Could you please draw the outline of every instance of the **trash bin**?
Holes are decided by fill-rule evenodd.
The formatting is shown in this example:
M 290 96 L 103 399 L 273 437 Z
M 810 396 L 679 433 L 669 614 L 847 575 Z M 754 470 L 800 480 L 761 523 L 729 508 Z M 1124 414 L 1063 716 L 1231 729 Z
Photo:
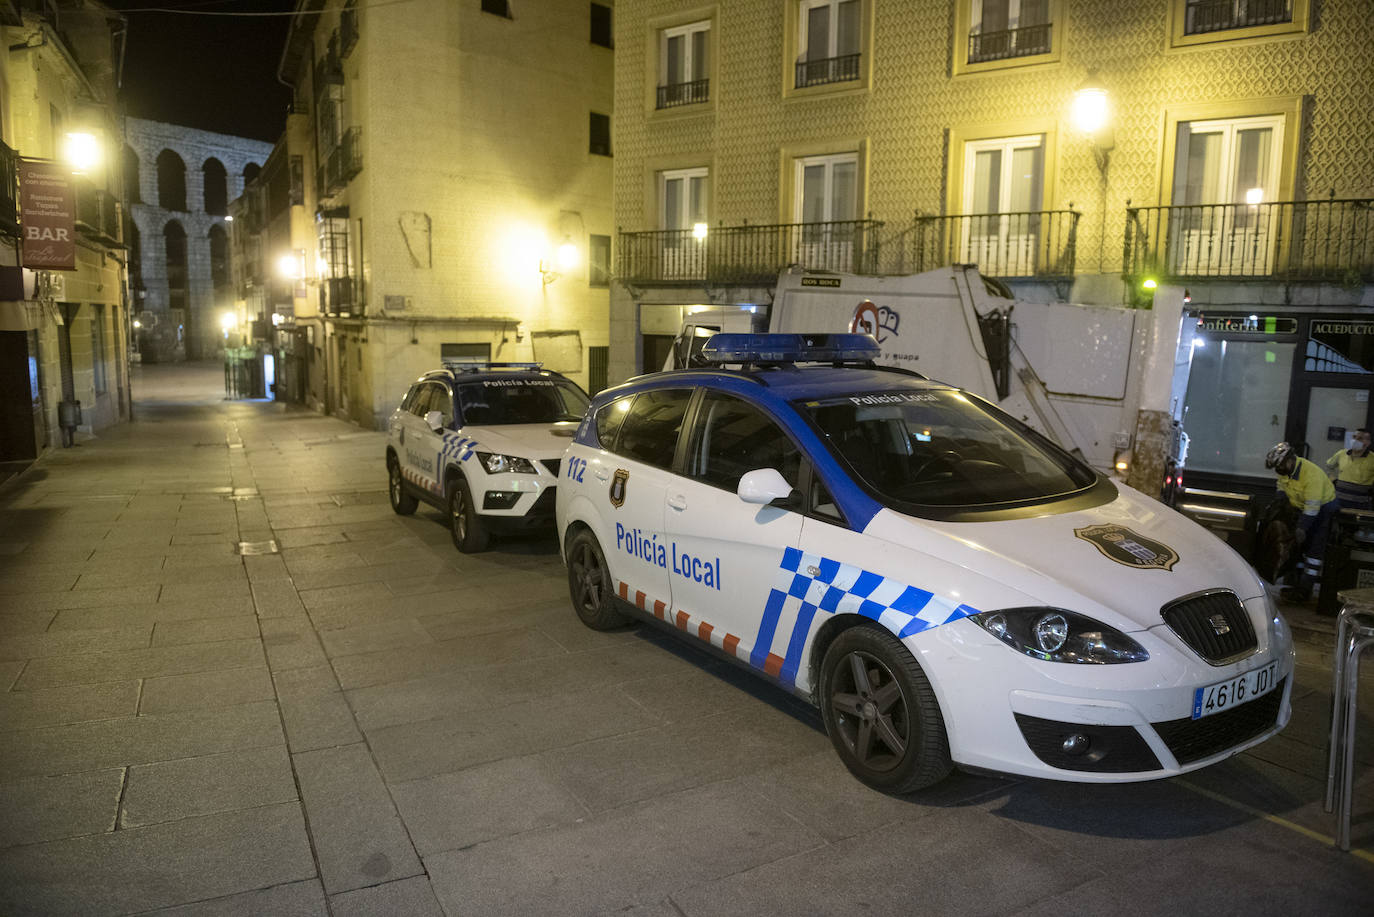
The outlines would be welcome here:
M 1343 509 L 1332 518 L 1323 565 L 1317 611 L 1334 616 L 1340 609 L 1339 592 L 1346 589 L 1374 587 L 1374 511 Z

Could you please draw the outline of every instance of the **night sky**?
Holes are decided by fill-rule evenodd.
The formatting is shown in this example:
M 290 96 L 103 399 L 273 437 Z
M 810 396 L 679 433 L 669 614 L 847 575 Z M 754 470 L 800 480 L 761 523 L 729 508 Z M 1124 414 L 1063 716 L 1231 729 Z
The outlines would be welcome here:
M 125 14 L 129 25 L 122 94 L 128 115 L 270 142 L 277 140 L 283 130 L 290 91 L 276 77 L 290 17 L 217 16 L 140 11 L 155 8 L 244 13 L 255 12 L 290 12 L 296 4 L 289 0 L 104 0 L 108 6 Z

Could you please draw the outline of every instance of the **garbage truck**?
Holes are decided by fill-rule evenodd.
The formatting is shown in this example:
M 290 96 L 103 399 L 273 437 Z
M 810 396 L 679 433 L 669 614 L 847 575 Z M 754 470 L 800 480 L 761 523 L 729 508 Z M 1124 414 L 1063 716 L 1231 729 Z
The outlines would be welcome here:
M 1003 283 L 981 275 L 974 265 L 953 265 L 914 275 L 876 276 L 791 270 L 780 273 L 770 308 L 726 306 L 696 307 L 684 321 L 663 369 L 693 365 L 710 336 L 720 331 L 767 332 L 868 332 L 878 340 L 883 364 L 906 368 L 965 389 L 992 402 L 1095 467 L 1151 495 L 1170 499 L 1179 479 L 1186 451 L 1177 389 L 1186 385 L 1188 321 L 1181 299 L 1175 308 L 1144 309 L 1017 300 Z

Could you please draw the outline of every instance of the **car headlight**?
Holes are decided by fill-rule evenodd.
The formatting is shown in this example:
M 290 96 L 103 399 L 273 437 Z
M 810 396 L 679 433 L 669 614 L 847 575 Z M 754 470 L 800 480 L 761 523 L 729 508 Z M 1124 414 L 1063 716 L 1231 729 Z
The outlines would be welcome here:
M 1125 634 L 1086 616 L 1056 608 L 1043 607 L 1039 608 L 1018 608 L 984 612 L 970 616 L 971 620 L 1012 648 L 1029 656 L 1047 661 L 1082 664 L 1114 664 L 1147 661 L 1150 655 L 1141 645 Z
M 477 456 L 485 469 L 490 474 L 496 474 L 510 472 L 535 474 L 536 470 L 532 462 L 525 458 L 492 453 L 476 452 Z

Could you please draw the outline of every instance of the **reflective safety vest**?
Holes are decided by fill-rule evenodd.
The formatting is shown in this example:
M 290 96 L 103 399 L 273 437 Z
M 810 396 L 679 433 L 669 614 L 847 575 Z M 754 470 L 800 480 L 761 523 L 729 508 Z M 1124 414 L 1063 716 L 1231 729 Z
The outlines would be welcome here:
M 1313 516 L 1317 515 L 1322 506 L 1334 499 L 1335 489 L 1330 479 L 1322 469 L 1305 458 L 1297 457 L 1295 470 L 1291 476 L 1278 475 L 1277 488 L 1285 493 L 1293 507 L 1302 511 L 1304 515 Z
M 1361 456 L 1352 456 L 1349 450 L 1340 450 L 1326 462 L 1327 467 L 1337 469 L 1336 491 L 1344 497 L 1369 497 L 1371 484 L 1374 484 L 1374 449 L 1370 449 Z

